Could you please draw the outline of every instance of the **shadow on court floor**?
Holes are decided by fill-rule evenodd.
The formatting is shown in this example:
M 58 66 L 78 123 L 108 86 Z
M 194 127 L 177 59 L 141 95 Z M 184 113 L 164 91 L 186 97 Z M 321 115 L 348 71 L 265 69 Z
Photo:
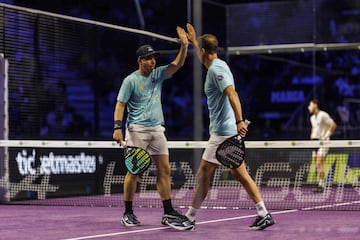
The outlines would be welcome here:
M 199 211 L 196 231 L 177 231 L 161 225 L 162 208 L 138 208 L 134 210 L 143 225 L 129 228 L 121 225 L 120 221 L 123 208 L 99 207 L 40 206 L 20 205 L 0 205 L 0 239 L 13 240 L 25 239 L 29 240 L 38 239 L 44 240 L 77 239 L 104 239 L 161 240 L 165 239 L 184 240 L 193 239 L 197 240 L 255 239 L 277 240 L 281 239 L 302 240 L 324 239 L 329 240 L 335 239 L 340 240 L 347 240 L 360 239 L 360 211 L 303 211 L 293 210 L 271 211 L 277 223 L 265 230 L 259 231 L 250 230 L 246 227 L 254 220 L 255 210 L 235 210 L 203 209 Z M 181 209 L 183 213 L 186 209 Z

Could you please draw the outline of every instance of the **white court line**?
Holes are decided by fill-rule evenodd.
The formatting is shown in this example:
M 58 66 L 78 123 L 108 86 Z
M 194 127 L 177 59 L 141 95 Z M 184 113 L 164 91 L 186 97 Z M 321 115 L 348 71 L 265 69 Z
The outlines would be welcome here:
M 136 233 L 147 232 L 170 228 L 169 226 L 165 226 L 163 227 L 152 228 L 146 229 L 129 231 L 121 232 L 117 232 L 106 234 L 101 234 L 97 235 L 87 236 L 73 238 L 61 239 L 64 240 L 74 240 L 93 239 L 103 237 L 107 237 L 119 235 L 123 235 Z M 197 222 L 196 225 L 206 224 L 211 223 L 229 221 L 233 220 L 237 220 L 247 218 L 255 217 L 257 215 L 246 215 L 244 216 L 243 216 L 228 218 L 212 220 L 200 222 Z M 297 211 L 299 210 L 288 210 L 284 211 L 271 213 L 273 215 L 278 214 L 292 212 Z
M 121 232 L 117 232 L 105 234 L 93 235 L 80 237 L 72 238 L 62 239 L 65 240 L 78 240 L 89 239 L 93 239 L 103 237 L 107 237 L 121 235 L 137 233 L 146 232 L 154 231 L 164 229 L 169 228 L 171 227 L 167 226 L 165 227 L 151 228 L 147 229 L 137 230 Z
M 170 228 L 169 226 L 165 226 L 163 227 L 152 228 L 146 229 L 136 230 L 121 232 L 117 232 L 105 234 L 93 235 L 86 236 L 73 238 L 61 239 L 64 240 L 74 240 L 93 239 L 97 238 L 114 236 L 130 234 L 137 233 L 155 231 Z M 342 203 L 338 203 L 327 205 L 318 206 L 299 209 L 294 209 L 275 212 L 271 212 L 272 215 L 277 215 L 281 214 L 292 213 L 300 211 L 304 211 L 320 209 L 334 207 L 339 206 L 343 206 L 355 204 L 359 204 L 360 202 L 360 201 L 352 201 L 350 202 Z M 255 217 L 257 216 L 253 213 L 252 215 L 248 215 L 236 217 L 219 219 L 206 221 L 198 222 L 195 224 L 197 225 L 213 223 L 218 222 L 222 222 L 236 220 Z
M 305 211 L 308 210 L 313 210 L 327 208 L 342 206 L 350 205 L 355 204 L 360 204 L 360 200 L 358 201 L 354 201 L 342 203 L 337 203 L 325 205 L 311 207 L 305 208 L 300 209 L 303 210 Z

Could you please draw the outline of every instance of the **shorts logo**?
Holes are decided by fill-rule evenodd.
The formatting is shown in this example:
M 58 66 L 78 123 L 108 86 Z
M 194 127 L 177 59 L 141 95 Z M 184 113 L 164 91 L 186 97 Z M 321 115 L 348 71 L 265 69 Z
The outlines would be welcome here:
M 219 81 L 223 80 L 223 76 L 222 75 L 218 75 L 217 78 L 218 82 Z

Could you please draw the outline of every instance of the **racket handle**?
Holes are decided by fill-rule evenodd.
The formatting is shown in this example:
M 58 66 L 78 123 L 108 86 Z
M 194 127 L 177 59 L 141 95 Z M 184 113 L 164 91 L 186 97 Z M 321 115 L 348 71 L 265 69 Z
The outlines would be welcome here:
M 244 122 L 246 127 L 246 128 L 250 125 L 251 121 L 250 121 L 247 119 L 246 118 Z
M 121 144 L 119 144 L 120 148 L 126 148 L 126 142 L 124 141 L 123 140 Z

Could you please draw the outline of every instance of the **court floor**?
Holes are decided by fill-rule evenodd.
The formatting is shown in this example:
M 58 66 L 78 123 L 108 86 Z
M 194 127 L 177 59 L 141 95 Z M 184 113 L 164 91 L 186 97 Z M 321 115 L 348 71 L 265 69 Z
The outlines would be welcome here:
M 308 211 L 300 210 L 277 210 L 271 211 L 277 223 L 269 228 L 262 231 L 249 230 L 247 226 L 255 219 L 255 210 L 247 210 L 207 209 L 201 209 L 198 214 L 196 231 L 177 231 L 161 224 L 162 208 L 136 208 L 135 213 L 143 225 L 136 227 L 124 227 L 120 222 L 123 209 L 118 207 L 84 207 L 56 206 L 10 205 L 0 205 L 0 239 L 12 240 L 25 239 L 67 240 L 84 239 L 140 239 L 154 240 L 171 239 L 178 240 L 187 239 L 203 240 L 250 239 L 273 239 L 300 240 L 326 239 L 349 240 L 360 239 L 360 211 L 350 211 L 312 210 Z M 185 212 L 186 208 L 178 210 Z

